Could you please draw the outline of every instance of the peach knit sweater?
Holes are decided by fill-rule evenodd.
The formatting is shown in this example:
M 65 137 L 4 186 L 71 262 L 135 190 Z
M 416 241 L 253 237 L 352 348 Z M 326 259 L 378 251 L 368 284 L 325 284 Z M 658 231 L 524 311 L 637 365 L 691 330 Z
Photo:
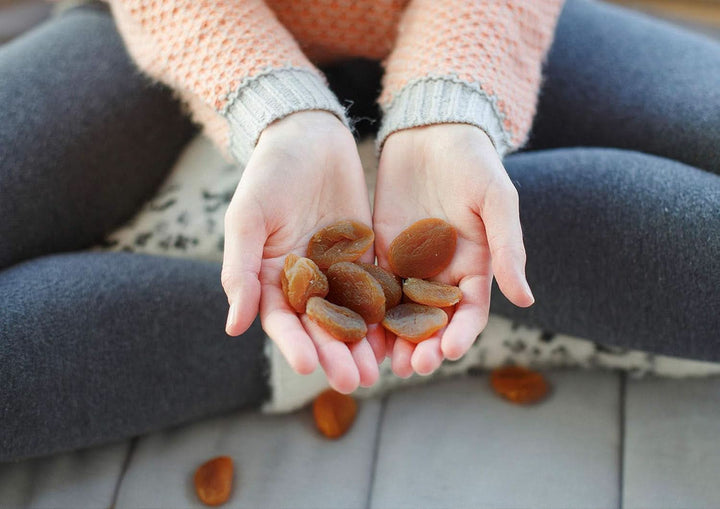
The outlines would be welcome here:
M 421 125 L 451 122 L 474 124 L 488 133 L 501 157 L 524 144 L 534 115 L 541 78 L 541 69 L 564 0 L 108 0 L 122 35 L 134 60 L 149 76 L 170 86 L 210 137 L 221 149 L 245 164 L 263 129 L 270 123 L 298 110 L 319 109 L 332 112 L 350 128 L 350 121 L 316 65 L 348 57 L 364 57 L 381 60 L 385 70 L 382 91 L 378 99 L 384 116 L 377 139 L 378 149 L 391 132 Z

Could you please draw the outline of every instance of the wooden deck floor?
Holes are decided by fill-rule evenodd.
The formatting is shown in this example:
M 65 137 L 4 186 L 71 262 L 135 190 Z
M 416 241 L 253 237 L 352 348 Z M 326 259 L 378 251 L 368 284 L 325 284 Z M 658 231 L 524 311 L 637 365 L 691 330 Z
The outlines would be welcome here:
M 236 463 L 236 487 L 227 508 L 405 508 L 430 507 L 559 508 L 687 509 L 719 507 L 720 434 L 720 377 L 682 381 L 653 378 L 634 380 L 621 373 L 562 369 L 545 371 L 555 389 L 549 400 L 532 407 L 516 407 L 492 395 L 485 376 L 462 377 L 395 391 L 385 397 L 361 400 L 357 421 L 349 434 L 334 442 L 322 438 L 313 427 L 310 407 L 285 415 L 264 416 L 256 412 L 237 412 L 107 446 L 13 464 L 0 465 L 0 506 L 31 509 L 55 507 L 174 508 L 202 508 L 191 488 L 191 473 L 201 462 L 216 455 L 231 455 Z

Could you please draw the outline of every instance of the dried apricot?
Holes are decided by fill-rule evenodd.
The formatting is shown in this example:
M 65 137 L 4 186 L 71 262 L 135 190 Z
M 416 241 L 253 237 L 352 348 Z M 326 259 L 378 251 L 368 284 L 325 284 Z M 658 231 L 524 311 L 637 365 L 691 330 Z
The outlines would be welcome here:
M 518 404 L 528 404 L 536 402 L 544 398 L 548 392 L 549 386 L 544 376 L 540 373 L 521 366 L 505 366 L 492 370 L 490 377 L 490 383 L 494 391 L 498 394 L 512 402 Z
M 386 301 L 385 306 L 386 310 L 391 308 L 399 304 L 402 298 L 402 290 L 400 278 L 379 266 L 361 262 L 354 262 L 359 266 L 365 270 L 379 282 L 383 290 Z
M 309 318 L 325 330 L 335 338 L 345 342 L 355 342 L 360 340 L 366 336 L 367 332 L 367 327 L 361 315 L 347 308 L 332 303 L 320 297 L 312 297 L 307 301 L 306 312 Z
M 448 323 L 448 316 L 442 309 L 413 303 L 405 303 L 388 310 L 382 322 L 382 325 L 397 336 L 415 343 L 425 340 Z
M 356 264 L 348 262 L 341 262 L 332 265 L 327 271 L 329 290 L 327 300 L 333 303 L 350 309 L 361 315 L 366 323 L 379 323 L 385 315 L 385 297 L 382 286 L 371 274 Z
M 228 456 L 220 456 L 212 459 L 201 465 L 196 471 L 194 475 L 194 484 L 197 495 L 202 502 L 207 505 L 214 506 L 220 505 L 227 501 L 231 492 L 233 477 L 233 460 Z
M 360 222 L 346 220 L 335 223 L 320 230 L 311 237 L 307 250 L 307 257 L 311 259 L 322 269 L 326 269 L 335 263 L 342 262 L 351 262 L 359 259 L 362 254 L 369 249 L 374 240 L 374 233 L 371 228 Z
M 388 259 L 393 272 L 403 278 L 413 277 L 423 279 L 429 278 L 437 275 L 449 265 L 454 255 L 457 239 L 457 233 L 454 227 L 441 219 L 433 218 L 428 218 L 416 222 L 400 233 L 390 244 L 388 252 Z
M 352 425 L 355 419 L 357 411 L 357 403 L 351 396 L 343 394 L 332 389 L 327 389 L 317 396 L 313 403 L 313 412 L 315 423 L 319 431 L 324 435 L 329 438 L 335 439 L 345 434 Z
M 458 287 L 436 282 L 413 278 L 409 278 L 403 282 L 403 291 L 406 296 L 416 303 L 439 307 L 446 307 L 451 306 L 459 302 L 462 298 L 462 292 Z
M 308 258 L 299 257 L 291 252 L 286 258 L 281 276 L 281 281 L 282 289 L 289 303 L 294 310 L 299 313 L 304 313 L 308 299 L 313 296 L 325 297 L 328 293 L 329 289 L 328 281 L 326 277 L 312 260 Z

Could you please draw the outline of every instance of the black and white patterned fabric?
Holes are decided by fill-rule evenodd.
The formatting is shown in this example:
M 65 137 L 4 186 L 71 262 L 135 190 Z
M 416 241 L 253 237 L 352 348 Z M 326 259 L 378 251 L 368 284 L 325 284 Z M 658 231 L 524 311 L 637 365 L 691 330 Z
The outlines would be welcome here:
M 243 170 L 224 159 L 208 140 L 200 136 L 189 144 L 159 191 L 128 223 L 110 234 L 101 245 L 95 246 L 93 250 L 124 251 L 222 262 L 224 234 L 224 215 Z M 447 361 L 431 376 L 414 375 L 404 380 L 393 375 L 388 358 L 380 365 L 380 381 L 371 388 L 358 388 L 355 394 L 359 397 L 376 396 L 399 386 L 423 383 L 440 378 L 488 369 L 510 363 L 540 368 L 557 367 L 602 368 L 623 370 L 636 378 L 649 374 L 672 377 L 706 376 L 720 373 L 720 364 L 681 359 L 621 348 L 610 348 L 594 342 L 521 325 L 499 316 L 491 315 L 488 325 L 465 356 L 455 362 Z M 271 365 L 270 382 L 273 396 L 261 410 L 268 413 L 291 411 L 304 405 L 328 385 L 321 368 L 309 375 L 299 375 L 290 368 L 273 342 L 267 338 L 265 351 Z M 360 145 L 360 154 L 366 169 L 368 186 L 374 186 L 376 166 L 371 141 Z

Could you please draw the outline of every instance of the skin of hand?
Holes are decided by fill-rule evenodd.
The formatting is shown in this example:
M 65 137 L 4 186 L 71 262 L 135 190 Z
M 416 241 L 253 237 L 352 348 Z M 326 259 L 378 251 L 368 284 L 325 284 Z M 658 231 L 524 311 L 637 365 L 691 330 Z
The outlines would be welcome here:
M 305 256 L 309 240 L 316 231 L 339 220 L 352 219 L 371 225 L 370 205 L 364 175 L 354 139 L 349 130 L 332 113 L 321 111 L 302 111 L 287 116 L 264 129 L 239 182 L 225 216 L 225 242 L 221 281 L 230 305 L 225 332 L 233 337 L 247 330 L 259 312 L 263 329 L 279 348 L 291 367 L 299 374 L 310 374 L 320 361 L 332 388 L 347 395 L 359 386 L 370 386 L 378 380 L 378 363 L 385 358 L 385 336 L 380 324 L 369 326 L 367 337 L 356 343 L 347 344 L 333 338 L 304 314 L 300 316 L 290 307 L 281 288 L 281 273 L 286 255 L 290 253 Z M 371 248 L 362 256 L 361 261 L 373 263 L 375 254 Z
M 415 344 L 386 332 L 387 351 L 395 374 L 406 379 L 414 372 L 427 376 L 439 367 L 444 358 L 455 360 L 463 356 L 487 324 L 493 275 L 502 293 L 518 307 L 527 307 L 533 304 L 534 298 L 525 277 L 526 258 L 519 216 L 518 194 L 488 136 L 479 128 L 466 124 L 437 124 L 398 131 L 390 135 L 385 142 L 380 157 L 374 207 L 375 248 L 379 265 L 389 269 L 387 254 L 390 243 L 403 230 L 419 219 L 431 217 L 441 218 L 455 227 L 458 233 L 456 252 L 450 266 L 432 280 L 460 286 L 464 298 L 449 313 L 449 324 L 429 339 Z

